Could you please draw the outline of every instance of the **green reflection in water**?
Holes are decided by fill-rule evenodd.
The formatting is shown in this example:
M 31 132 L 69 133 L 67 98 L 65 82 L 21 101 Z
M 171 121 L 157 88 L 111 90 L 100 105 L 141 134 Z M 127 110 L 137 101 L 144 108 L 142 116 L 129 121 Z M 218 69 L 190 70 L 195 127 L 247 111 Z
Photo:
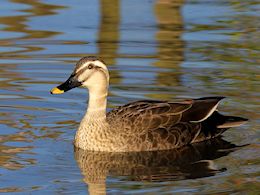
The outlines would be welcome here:
M 158 43 L 157 50 L 157 61 L 152 64 L 160 69 L 157 74 L 156 79 L 156 86 L 181 86 L 181 81 L 180 76 L 182 75 L 182 71 L 180 66 L 184 59 L 184 42 L 181 37 L 183 30 L 183 21 L 181 12 L 181 8 L 184 2 L 183 0 L 169 1 L 160 0 L 155 2 L 154 7 L 154 12 L 156 16 L 158 30 L 155 37 Z M 155 99 L 172 99 L 172 93 L 167 93 L 166 89 L 166 93 L 160 94 L 157 93 L 153 94 L 149 94 L 148 96 Z

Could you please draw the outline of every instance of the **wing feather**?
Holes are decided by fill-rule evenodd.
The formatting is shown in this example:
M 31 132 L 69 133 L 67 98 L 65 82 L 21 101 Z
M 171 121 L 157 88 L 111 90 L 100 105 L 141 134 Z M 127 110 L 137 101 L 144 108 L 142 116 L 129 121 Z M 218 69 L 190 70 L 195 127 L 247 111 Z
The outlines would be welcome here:
M 188 144 L 194 141 L 201 131 L 201 122 L 210 116 L 215 111 L 218 104 L 222 97 L 211 97 L 209 98 L 203 98 L 191 100 L 187 100 L 178 102 L 173 102 L 146 100 L 134 102 L 119 107 L 111 111 L 107 115 L 107 119 L 109 123 L 114 124 L 121 134 L 129 135 L 129 131 L 131 132 L 127 143 L 134 143 L 142 147 L 147 146 L 148 150 L 159 149 L 169 149 L 175 147 L 180 147 Z

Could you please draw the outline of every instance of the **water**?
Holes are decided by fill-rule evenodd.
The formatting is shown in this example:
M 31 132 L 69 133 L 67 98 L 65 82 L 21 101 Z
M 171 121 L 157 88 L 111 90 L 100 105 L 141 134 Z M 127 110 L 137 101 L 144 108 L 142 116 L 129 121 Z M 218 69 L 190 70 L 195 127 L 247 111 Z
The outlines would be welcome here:
M 260 104 L 259 13 L 260 3 L 256 0 L 224 0 L 206 1 L 202 0 L 152 1 L 101 0 L 97 1 L 84 0 L 68 1 L 48 0 L 44 1 L 10 0 L 2 0 L 0 10 L 0 96 L 1 120 L 0 152 L 0 192 L 15 192 L 19 194 L 72 194 L 101 193 L 105 191 L 110 194 L 258 194 L 260 190 L 259 179 L 259 132 Z M 123 155 L 113 156 L 98 154 L 74 152 L 72 142 L 75 131 L 84 112 L 87 96 L 85 90 L 77 89 L 60 96 L 53 96 L 48 93 L 50 89 L 66 79 L 78 59 L 86 55 L 100 55 L 109 66 L 111 74 L 109 108 L 140 99 L 161 99 L 172 100 L 178 98 L 193 98 L 214 95 L 223 95 L 229 97 L 220 104 L 220 109 L 223 113 L 241 116 L 251 119 L 246 125 L 232 129 L 224 134 L 224 146 L 230 150 L 223 150 L 223 145 L 208 143 L 207 148 L 212 150 L 205 152 L 205 146 L 196 146 L 178 151 L 172 151 L 169 160 L 158 164 L 157 158 L 166 154 L 143 154 L 141 160 L 138 155 L 132 156 L 133 162 Z M 82 160 L 82 155 L 95 160 L 100 159 L 98 163 Z M 104 179 L 99 183 L 94 180 L 98 178 Z M 98 171 L 88 171 L 92 167 Z M 239 148 L 233 147 L 248 144 Z

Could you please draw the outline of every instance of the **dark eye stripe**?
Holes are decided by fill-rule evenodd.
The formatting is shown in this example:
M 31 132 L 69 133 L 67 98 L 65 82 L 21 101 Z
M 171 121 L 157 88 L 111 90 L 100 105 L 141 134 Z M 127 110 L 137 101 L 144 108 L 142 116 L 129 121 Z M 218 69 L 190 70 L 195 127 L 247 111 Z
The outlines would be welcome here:
M 89 65 L 92 65 L 93 67 L 91 69 L 95 68 L 93 69 L 103 72 L 105 74 L 106 74 L 102 68 L 94 65 L 93 64 L 89 64 L 88 66 L 83 68 L 80 70 L 75 74 L 74 74 L 77 79 L 84 71 L 89 70 Z M 84 82 L 83 80 L 82 82 Z
M 90 68 L 86 67 L 84 68 L 83 68 L 75 74 L 78 76 L 76 76 L 78 79 L 79 75 L 80 75 L 85 71 Z

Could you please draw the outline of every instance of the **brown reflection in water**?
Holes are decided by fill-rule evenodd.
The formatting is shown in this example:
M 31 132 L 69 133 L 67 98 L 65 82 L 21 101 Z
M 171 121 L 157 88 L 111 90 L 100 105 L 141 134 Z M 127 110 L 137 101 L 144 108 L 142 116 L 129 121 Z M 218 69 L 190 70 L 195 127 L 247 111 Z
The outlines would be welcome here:
M 75 148 L 75 158 L 80 168 L 84 178 L 84 182 L 88 185 L 88 190 L 90 194 L 106 194 L 106 180 L 108 176 L 125 176 L 123 179 L 133 181 L 142 181 L 155 182 L 172 181 L 199 178 L 212 176 L 219 172 L 225 171 L 225 168 L 220 169 L 214 168 L 214 164 L 213 160 L 227 155 L 232 151 L 236 150 L 237 146 L 226 141 L 220 138 L 217 138 L 178 149 L 162 151 L 146 152 L 118 153 L 100 152 L 86 151 Z
M 180 74 L 181 76 L 180 64 L 184 59 L 184 44 L 181 38 L 183 31 L 183 22 L 181 12 L 181 7 L 184 2 L 183 0 L 156 0 L 154 7 L 155 15 L 157 19 L 158 31 L 156 35 L 156 39 L 158 42 L 157 50 L 158 48 L 158 61 L 155 62 L 154 65 L 161 68 L 167 68 L 171 69 L 167 72 L 159 72 L 157 77 L 157 81 L 158 85 L 175 86 L 180 85 Z
M 0 87 L 1 89 L 5 89 L 13 91 L 16 91 L 23 90 L 23 87 L 17 84 L 14 84 L 14 80 L 16 82 L 22 81 L 27 79 L 28 78 L 24 78 L 24 76 L 18 72 L 11 71 L 11 70 L 15 70 L 17 65 L 15 64 L 9 64 L 3 63 L 5 64 L 0 64 L 0 76 L 2 79 L 0 83 Z
M 30 150 L 34 148 L 29 144 L 37 139 L 50 138 L 55 139 L 62 133 L 53 128 L 51 129 L 45 126 L 34 126 L 35 122 L 41 118 L 33 115 L 26 114 L 27 110 L 36 110 L 39 112 L 41 111 L 34 107 L 20 107 L 21 111 L 17 106 L 0 106 L 3 111 L 0 115 L 0 122 L 3 126 L 7 126 L 14 130 L 15 128 L 15 133 L 7 133 L 4 128 L 0 130 L 6 134 L 0 136 L 0 167 L 7 169 L 13 169 L 11 170 L 19 169 L 32 164 L 36 164 L 36 160 L 31 158 L 27 158 L 16 156 L 19 154 L 23 153 L 30 154 L 34 154 Z M 26 146 L 14 146 L 8 143 L 19 143 L 19 142 Z M 7 107 L 15 108 L 15 111 L 9 110 L 11 111 L 5 111 Z M 16 113 L 18 111 L 22 112 L 23 110 L 24 114 Z M 66 124 L 66 121 L 63 122 Z
M 0 193 L 17 192 L 21 192 L 24 190 L 22 188 L 14 187 L 8 187 L 6 188 L 0 188 Z
M 66 8 L 63 6 L 53 5 L 44 3 L 40 1 L 34 0 L 12 0 L 11 2 L 29 5 L 30 8 L 19 11 L 27 12 L 29 14 L 24 15 L 20 15 L 0 17 L 0 24 L 7 26 L 2 29 L 2 31 L 23 33 L 26 34 L 16 38 L 6 38 L 3 42 L 1 39 L 0 44 L 3 46 L 12 46 L 16 47 L 23 48 L 22 50 L 7 52 L 2 52 L 0 58 L 6 58 L 10 57 L 21 58 L 30 58 L 30 56 L 21 54 L 25 52 L 39 51 L 44 49 L 37 46 L 29 45 L 25 46 L 25 45 L 21 46 L 16 44 L 16 41 L 22 40 L 47 38 L 61 33 L 57 32 L 42 30 L 38 30 L 40 29 L 34 30 L 30 29 L 26 23 L 34 17 L 51 15 L 56 14 L 55 10 Z
M 34 159 L 26 159 L 18 157 L 17 154 L 24 153 L 31 153 L 28 151 L 32 149 L 32 147 L 31 146 L 25 147 L 20 147 L 8 146 L 4 145 L 6 141 L 7 142 L 26 142 L 26 143 L 30 142 L 27 137 L 26 132 L 19 132 L 15 134 L 6 135 L 6 136 L 1 135 L 0 138 L 0 152 L 1 156 L 0 161 L 0 167 L 11 170 L 14 170 L 22 168 L 26 165 L 33 164 L 35 164 L 36 163 Z
M 28 131 L 19 131 L 19 129 L 16 133 L 4 135 L 0 135 L 0 167 L 3 168 L 7 169 L 14 170 L 22 168 L 27 165 L 34 164 L 36 163 L 34 159 L 28 159 L 30 158 L 25 159 L 18 156 L 16 155 L 23 153 L 31 153 L 28 151 L 33 148 L 32 146 L 16 147 L 15 146 L 5 145 L 6 143 L 11 142 L 16 142 L 28 143 L 28 144 L 33 141 L 27 136 L 33 132 L 26 130 Z M 2 112 L 1 114 L 0 112 L 0 123 L 12 127 L 16 127 L 19 125 L 16 120 L 14 114 Z M 5 131 L 2 128 L 1 131 Z
M 29 5 L 29 9 L 19 10 L 28 14 L 24 15 L 0 16 L 0 23 L 6 26 L 1 29 L 2 31 L 22 33 L 24 34 L 20 36 L 12 38 L 5 38 L 4 40 L 0 40 L 0 46 L 10 46 L 15 48 L 19 48 L 18 51 L 1 52 L 0 59 L 7 59 L 28 58 L 32 57 L 23 53 L 28 52 L 43 50 L 44 48 L 39 47 L 32 44 L 28 45 L 22 44 L 18 44 L 17 41 L 20 41 L 34 39 L 43 39 L 59 34 L 60 32 L 47 31 L 43 30 L 34 30 L 30 29 L 26 23 L 34 17 L 45 16 L 57 14 L 55 10 L 65 8 L 64 6 L 52 5 L 44 3 L 40 1 L 34 0 L 11 0 L 11 2 Z M 14 81 L 18 84 L 18 81 L 28 80 L 30 78 L 26 78 L 21 74 L 17 71 L 13 71 L 16 69 L 16 64 L 3 64 L 3 62 L 0 66 L 0 73 L 2 80 L 0 84 L 0 87 L 8 89 L 11 91 L 24 90 L 21 88 L 23 87 L 13 83 Z M 16 13 L 19 14 L 19 12 Z
M 44 3 L 40 1 L 34 0 L 12 0 L 11 2 L 29 5 L 29 9 L 19 10 L 29 14 L 24 15 L 0 16 L 0 24 L 7 26 L 0 30 L 10 32 L 25 33 L 19 37 L 9 38 L 5 38 L 4 40 L 0 40 L 0 45 L 4 47 L 13 47 L 19 50 L 15 51 L 0 52 L 0 59 L 7 59 L 28 58 L 32 57 L 23 53 L 43 50 L 44 48 L 30 44 L 31 45 L 19 44 L 16 42 L 20 41 L 34 39 L 44 39 L 61 33 L 57 32 L 42 30 L 34 30 L 30 29 L 26 23 L 34 17 L 52 15 L 56 14 L 55 10 L 65 8 L 64 6 L 52 5 Z M 16 64 L 1 64 L 0 68 L 0 72 L 1 78 L 5 78 L 1 82 L 0 87 L 8 88 L 11 90 L 17 90 L 18 86 L 12 83 L 16 81 L 28 80 L 23 75 L 17 72 L 13 71 L 16 67 Z M 9 88 L 12 86 L 13 88 Z M 16 13 L 19 14 L 19 12 Z M 21 89 L 21 87 L 18 88 Z
M 58 132 L 53 132 L 49 135 L 46 134 L 42 135 L 36 135 L 34 130 L 39 130 L 39 128 L 32 125 L 36 116 L 25 113 L 31 109 L 36 110 L 38 108 L 22 106 L 19 109 L 15 104 L 16 97 L 20 100 L 30 98 L 20 95 L 19 91 L 24 91 L 24 87 L 18 83 L 25 80 L 30 80 L 30 78 L 26 78 L 23 74 L 16 71 L 17 65 L 14 63 L 0 63 L 0 74 L 1 78 L 0 87 L 2 90 L 6 90 L 3 95 L 6 95 L 5 100 L 10 100 L 9 106 L 1 104 L 2 113 L 0 115 L 0 123 L 6 126 L 14 128 L 16 132 L 9 133 L 5 132 L 5 134 L 0 136 L 0 151 L 1 155 L 0 162 L 0 167 L 7 169 L 19 169 L 25 166 L 36 163 L 34 159 L 19 157 L 21 153 L 31 154 L 30 150 L 33 148 L 30 144 L 34 139 L 45 137 L 57 137 Z M 7 16 L 0 16 L 0 24 L 6 25 L 0 30 L 4 31 L 22 33 L 22 36 L 11 38 L 5 38 L 4 40 L 0 40 L 0 45 L 4 47 L 13 47 L 18 50 L 3 52 L 1 52 L 0 59 L 32 58 L 30 56 L 23 53 L 28 52 L 43 50 L 43 48 L 33 45 L 19 44 L 19 41 L 34 39 L 44 39 L 59 34 L 59 32 L 55 32 L 43 30 L 32 30 L 26 23 L 34 17 L 51 15 L 56 14 L 55 10 L 64 8 L 63 6 L 51 5 L 35 0 L 12 0 L 11 2 L 24 4 L 28 5 L 29 8 L 20 11 L 29 13 L 25 15 L 19 15 L 18 11 L 17 15 Z M 0 191 L 17 191 L 17 188 L 7 188 L 5 189 L 0 189 Z M 11 142 L 16 143 L 20 142 L 27 146 L 12 146 Z M 8 98 L 9 94 L 11 94 L 12 98 Z M 19 95 L 12 95 L 13 93 Z M 4 128 L 2 131 L 6 131 Z
M 100 24 L 97 43 L 99 51 L 98 50 L 98 55 L 102 57 L 106 61 L 107 65 L 114 65 L 116 62 L 117 54 L 119 45 L 120 33 L 119 29 L 120 25 L 120 17 L 121 19 L 120 10 L 120 0 L 100 0 L 100 11 L 101 15 L 100 20 Z M 110 70 L 110 73 L 111 83 L 115 84 L 120 83 L 121 79 L 119 71 L 114 70 Z

